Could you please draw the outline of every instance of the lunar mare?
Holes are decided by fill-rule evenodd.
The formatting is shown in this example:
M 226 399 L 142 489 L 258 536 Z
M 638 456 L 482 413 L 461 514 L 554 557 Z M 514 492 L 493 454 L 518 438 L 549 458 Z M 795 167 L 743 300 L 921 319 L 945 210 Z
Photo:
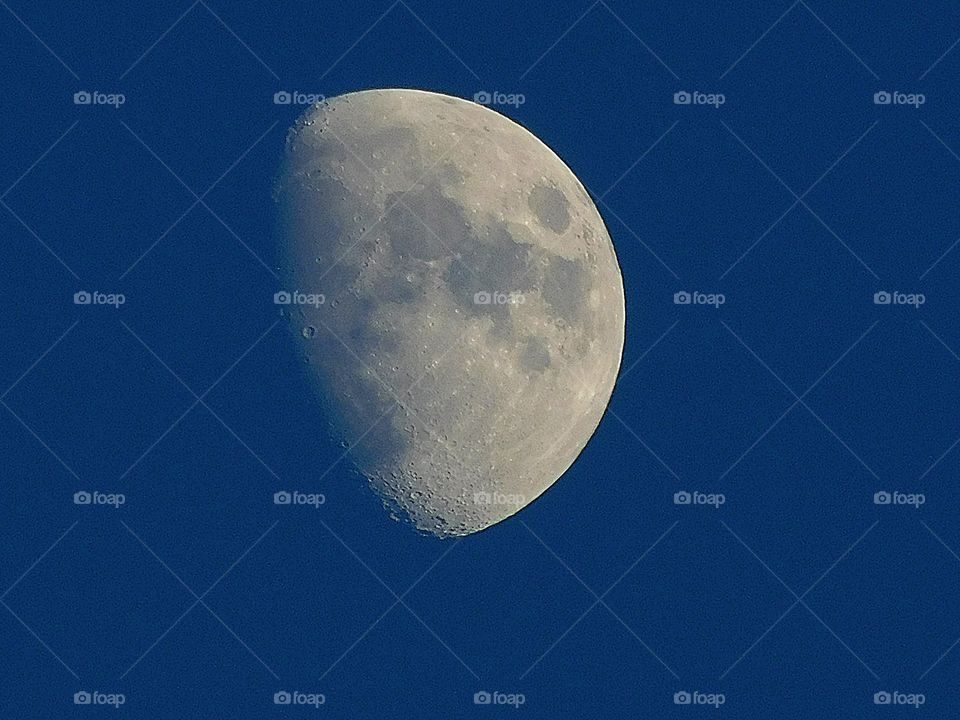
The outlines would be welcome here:
M 349 457 L 396 515 L 421 530 L 441 537 L 471 534 L 507 518 L 542 494 L 569 468 L 594 433 L 610 397 L 620 364 L 624 333 L 624 296 L 620 270 L 609 235 L 590 197 L 567 166 L 529 131 L 491 109 L 453 97 L 416 90 L 370 90 L 333 98 L 308 110 L 289 132 L 275 190 L 280 267 L 289 290 L 323 295 L 323 303 L 293 304 L 283 307 L 334 436 L 349 450 Z

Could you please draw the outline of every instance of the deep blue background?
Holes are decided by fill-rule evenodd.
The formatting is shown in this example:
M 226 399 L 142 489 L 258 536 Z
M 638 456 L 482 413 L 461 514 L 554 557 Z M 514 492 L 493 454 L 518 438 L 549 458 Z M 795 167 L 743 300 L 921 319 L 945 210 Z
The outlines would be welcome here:
M 325 694 L 318 718 L 454 718 L 514 713 L 511 708 L 474 706 L 472 694 L 483 689 L 526 695 L 517 717 L 874 717 L 914 712 L 872 704 L 878 690 L 924 693 L 926 713 L 943 718 L 959 712 L 960 524 L 957 520 L 960 419 L 960 250 L 948 252 L 960 238 L 960 6 L 950 2 L 597 2 L 275 2 L 4 2 L 0 2 L 0 191 L 0 459 L 0 716 L 55 718 L 117 713 L 71 704 L 76 690 L 125 693 L 124 715 L 140 718 L 264 718 L 315 712 L 272 704 L 278 689 Z M 457 543 L 422 537 L 390 519 L 329 446 L 273 303 L 270 184 L 286 129 L 304 108 L 273 104 L 277 89 L 332 95 L 370 87 L 418 87 L 470 98 L 480 90 L 525 94 L 523 106 L 499 108 L 554 147 L 595 196 L 617 248 L 627 292 L 627 340 L 620 382 L 596 436 L 570 471 L 543 497 L 506 522 Z M 326 493 L 322 509 L 274 506 L 271 495 L 280 488 Z M 122 509 L 73 505 L 72 494 L 83 489 L 125 493 Z M 71 296 L 80 289 L 125 293 L 123 308 L 75 306 Z M 725 494 L 721 509 L 673 505 L 679 489 Z M 925 494 L 922 509 L 873 505 L 880 489 Z M 674 705 L 675 691 L 724 693 L 721 710 Z M 924 293 L 923 308 L 873 305 L 880 289 Z M 678 90 L 724 93 L 720 109 L 672 104 Z M 73 105 L 79 89 L 126 95 L 121 108 Z M 722 308 L 674 305 L 679 290 L 724 293 Z M 923 107 L 874 105 L 878 90 L 925 93 Z

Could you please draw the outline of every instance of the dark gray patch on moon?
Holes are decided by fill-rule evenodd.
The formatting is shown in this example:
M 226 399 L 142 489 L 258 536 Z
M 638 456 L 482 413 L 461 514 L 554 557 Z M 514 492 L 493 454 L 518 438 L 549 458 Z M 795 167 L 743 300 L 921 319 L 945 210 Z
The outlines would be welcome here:
M 552 255 L 548 260 L 547 271 L 543 273 L 543 282 L 541 286 L 543 297 L 553 314 L 571 324 L 576 323 L 582 316 L 584 294 L 589 290 L 589 275 L 581 261 L 574 261 Z
M 558 234 L 563 233 L 569 226 L 570 220 L 568 208 L 569 204 L 563 193 L 553 187 L 538 185 L 533 188 L 528 199 L 529 206 L 541 224 Z
M 548 348 L 542 340 L 533 336 L 529 336 L 525 342 L 520 357 L 521 363 L 521 367 L 525 370 L 532 373 L 538 373 L 542 372 L 548 368 L 550 364 L 550 356 Z

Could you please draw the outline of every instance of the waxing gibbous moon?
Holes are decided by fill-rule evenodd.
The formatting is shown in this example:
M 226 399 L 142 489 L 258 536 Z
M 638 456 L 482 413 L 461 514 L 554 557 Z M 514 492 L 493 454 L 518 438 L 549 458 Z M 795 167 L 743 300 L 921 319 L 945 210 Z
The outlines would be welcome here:
M 482 530 L 514 514 L 549 488 L 571 465 L 592 436 L 609 401 L 621 361 L 624 336 L 624 295 L 620 270 L 608 232 L 587 192 L 563 161 L 525 128 L 483 105 L 431 92 L 393 89 L 358 92 L 332 98 L 309 109 L 290 131 L 275 188 L 280 269 L 292 302 L 283 308 L 334 438 L 396 516 L 435 536 L 460 536 Z

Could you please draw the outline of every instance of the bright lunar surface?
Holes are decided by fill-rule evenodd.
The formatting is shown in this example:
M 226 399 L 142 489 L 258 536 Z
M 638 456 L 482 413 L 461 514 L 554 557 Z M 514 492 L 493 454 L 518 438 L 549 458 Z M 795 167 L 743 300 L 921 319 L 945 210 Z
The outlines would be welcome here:
M 275 189 L 281 269 L 291 302 L 283 306 L 334 437 L 394 514 L 422 531 L 443 537 L 475 533 L 512 515 L 543 493 L 568 469 L 594 433 L 609 400 L 620 364 L 624 334 L 624 297 L 621 274 L 612 243 L 596 207 L 573 173 L 550 149 L 524 128 L 489 108 L 457 98 L 417 90 L 370 90 L 336 97 L 310 108 L 290 131 Z

